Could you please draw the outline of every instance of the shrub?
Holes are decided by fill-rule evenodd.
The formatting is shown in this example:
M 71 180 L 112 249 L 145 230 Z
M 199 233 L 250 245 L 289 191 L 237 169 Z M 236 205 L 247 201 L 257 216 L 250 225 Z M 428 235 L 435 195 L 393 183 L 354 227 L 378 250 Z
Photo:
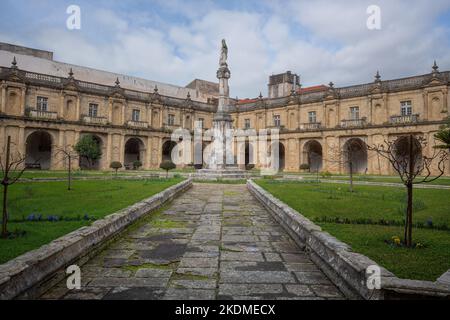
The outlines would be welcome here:
M 117 161 L 113 161 L 112 163 L 111 161 L 110 168 L 111 168 L 115 170 L 116 176 L 118 171 L 121 167 L 122 169 L 122 165 L 121 163 Z
M 165 160 L 160 164 L 160 168 L 166 171 L 166 178 L 168 178 L 168 172 L 176 168 L 176 165 L 170 160 Z
M 300 166 L 300 170 L 310 170 L 310 165 L 308 164 L 301 164 Z
M 141 165 L 143 165 L 141 161 L 137 160 L 133 162 L 133 169 L 136 170 L 137 170 L 143 166 Z
M 328 178 L 332 176 L 332 175 L 331 173 L 327 171 L 324 171 L 320 173 L 321 177 L 324 178 Z
M 248 164 L 245 166 L 247 171 L 250 171 L 254 169 L 255 167 L 255 165 L 253 164 Z

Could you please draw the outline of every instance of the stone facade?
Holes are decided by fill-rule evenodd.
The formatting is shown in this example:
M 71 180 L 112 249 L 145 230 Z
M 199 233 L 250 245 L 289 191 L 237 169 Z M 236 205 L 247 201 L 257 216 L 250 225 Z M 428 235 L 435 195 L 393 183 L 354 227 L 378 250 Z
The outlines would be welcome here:
M 157 168 L 170 151 L 169 139 L 172 131 L 180 127 L 193 131 L 195 121 L 203 121 L 205 129 L 210 129 L 218 105 L 198 101 L 188 93 L 185 99 L 160 93 L 157 86 L 151 92 L 132 90 L 121 86 L 120 80 L 109 85 L 77 80 L 77 74 L 71 72 L 65 77 L 32 72 L 22 69 L 19 60 L 9 67 L 0 67 L 0 148 L 4 147 L 7 136 L 11 136 L 15 146 L 21 153 L 29 155 L 28 164 L 40 160 L 42 169 L 62 169 L 68 165 L 59 160 L 55 151 L 58 147 L 73 145 L 85 134 L 94 134 L 102 149 L 102 159 L 95 164 L 97 169 L 107 170 L 111 161 L 119 161 L 129 167 L 134 160 L 143 162 L 143 169 Z M 304 89 L 292 90 L 289 96 L 270 99 L 261 98 L 244 102 L 230 100 L 234 128 L 250 128 L 258 130 L 276 127 L 280 129 L 280 164 L 285 171 L 298 171 L 301 165 L 307 163 L 321 171 L 345 173 L 349 169 L 341 162 L 331 161 L 328 157 L 331 148 L 341 150 L 349 143 L 355 141 L 370 145 L 397 138 L 410 133 L 424 137 L 429 142 L 423 154 L 431 153 L 435 134 L 448 116 L 450 72 L 440 72 L 436 66 L 430 74 L 395 80 L 382 81 L 378 75 L 373 83 L 335 89 L 334 85 L 311 91 Z M 358 159 L 358 171 L 362 173 L 381 174 L 393 173 L 388 163 L 370 153 L 362 152 Z M 447 176 L 450 171 L 447 165 Z

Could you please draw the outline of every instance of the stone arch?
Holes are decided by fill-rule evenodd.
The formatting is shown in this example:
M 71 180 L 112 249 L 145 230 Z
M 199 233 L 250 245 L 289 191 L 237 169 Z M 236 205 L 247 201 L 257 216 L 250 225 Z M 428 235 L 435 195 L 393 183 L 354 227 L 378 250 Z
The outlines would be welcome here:
M 358 138 L 351 138 L 344 144 L 343 151 L 344 168 L 345 172 L 350 173 L 350 172 L 355 173 L 367 173 L 368 169 L 368 158 L 367 145 L 362 139 Z
M 394 153 L 396 158 L 396 162 L 400 165 L 400 169 L 405 170 L 409 170 L 410 156 L 409 151 L 410 153 L 410 136 L 401 136 L 396 139 L 394 143 Z M 416 137 L 412 137 L 412 144 L 413 160 L 415 165 L 415 169 L 421 166 L 423 160 L 422 147 L 420 143 Z
M 35 169 L 48 170 L 51 168 L 52 156 L 52 150 L 53 142 L 52 135 L 48 132 L 39 130 L 33 132 L 27 137 L 26 142 L 26 158 L 25 163 L 26 167 Z
M 79 166 L 81 169 L 100 170 L 101 168 L 101 164 L 102 158 L 99 159 L 92 162 L 92 163 L 87 159 L 83 157 L 80 157 L 79 162 Z M 94 140 L 99 146 L 102 151 L 102 155 L 103 153 L 103 139 L 98 135 L 89 133 L 85 133 L 80 136 L 92 135 L 92 136 Z
M 167 141 L 165 141 L 162 146 L 162 160 L 164 161 L 169 160 L 174 161 L 172 158 L 172 152 L 175 147 L 177 144 L 176 142 L 169 140 Z
M 142 165 L 144 165 L 145 157 L 145 150 L 146 152 L 145 143 L 139 138 L 135 137 L 131 137 L 126 141 L 124 149 L 124 167 L 128 169 L 130 169 L 134 168 L 134 162 L 136 161 L 140 161 Z
M 312 172 L 317 172 L 322 170 L 323 164 L 323 154 L 322 145 L 316 140 L 308 140 L 310 141 L 306 142 L 303 148 L 303 159 L 304 163 L 309 165 L 311 173 Z

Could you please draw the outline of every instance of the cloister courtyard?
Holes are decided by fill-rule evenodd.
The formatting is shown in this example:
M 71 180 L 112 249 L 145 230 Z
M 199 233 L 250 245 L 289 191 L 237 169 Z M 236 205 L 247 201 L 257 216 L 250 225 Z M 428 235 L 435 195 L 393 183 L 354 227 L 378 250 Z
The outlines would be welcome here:
M 309 256 L 305 248 L 298 245 L 278 220 L 247 189 L 245 180 L 219 180 L 210 181 L 194 180 L 191 188 L 128 226 L 82 264 L 82 290 L 68 290 L 64 277 L 37 297 L 44 299 L 339 299 L 349 298 Z M 445 177 L 423 187 L 416 187 L 414 194 L 414 249 L 395 244 L 395 239 L 403 237 L 403 231 L 406 193 L 397 176 L 354 176 L 354 190 L 350 193 L 347 175 L 333 175 L 300 173 L 261 177 L 256 169 L 249 176 L 261 187 L 333 236 L 350 246 L 353 251 L 368 257 L 400 278 L 434 282 L 450 268 L 450 201 L 450 179 Z M 73 173 L 72 190 L 67 190 L 67 171 L 26 171 L 19 182 L 10 188 L 8 229 L 13 233 L 10 239 L 0 239 L 0 264 L 12 262 L 20 256 L 43 246 L 80 228 L 92 225 L 110 215 L 190 178 L 194 169 L 176 169 L 167 176 L 163 171 L 122 171 L 117 174 L 111 171 L 77 171 Z

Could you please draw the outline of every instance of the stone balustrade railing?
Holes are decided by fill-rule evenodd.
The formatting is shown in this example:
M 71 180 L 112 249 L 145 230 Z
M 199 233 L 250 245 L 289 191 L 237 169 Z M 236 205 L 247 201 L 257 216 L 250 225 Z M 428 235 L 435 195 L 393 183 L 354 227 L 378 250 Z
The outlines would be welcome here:
M 29 110 L 29 116 L 33 118 L 44 119 L 56 120 L 58 116 L 59 115 L 55 112 L 44 111 L 34 110 Z
M 411 115 L 407 115 L 391 116 L 390 119 L 390 123 L 395 125 L 396 124 L 397 124 L 417 123 L 420 117 L 419 114 L 413 114 Z
M 148 128 L 149 126 L 150 125 L 146 122 L 140 121 L 128 121 L 127 125 L 130 127 L 139 128 Z
M 97 117 L 87 116 L 83 116 L 82 118 L 85 123 L 91 124 L 106 125 L 108 122 L 107 118 L 103 117 Z
M 322 128 L 321 122 L 317 122 L 313 123 L 304 123 L 300 124 L 300 129 L 303 130 L 318 130 Z
M 366 118 L 363 118 L 359 119 L 355 119 L 345 120 L 341 120 L 341 127 L 345 128 L 354 127 L 362 127 L 366 125 Z

